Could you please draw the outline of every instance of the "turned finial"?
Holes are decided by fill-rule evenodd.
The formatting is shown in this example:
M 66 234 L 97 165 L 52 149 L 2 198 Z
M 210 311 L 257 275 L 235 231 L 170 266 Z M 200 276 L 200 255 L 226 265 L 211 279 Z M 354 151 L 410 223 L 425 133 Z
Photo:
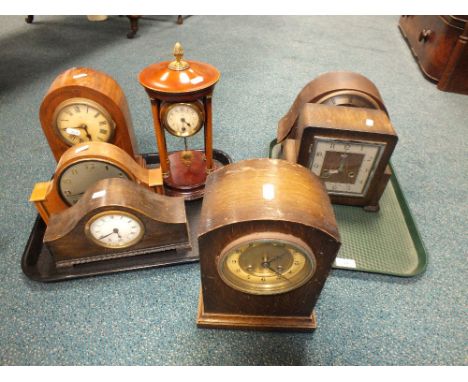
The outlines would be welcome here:
M 184 53 L 184 51 L 182 45 L 178 42 L 176 42 L 175 46 L 174 44 L 173 55 L 175 56 L 176 60 L 172 61 L 169 65 L 168 68 L 174 70 L 184 70 L 188 68 L 189 67 L 189 63 L 183 60 L 182 60 Z

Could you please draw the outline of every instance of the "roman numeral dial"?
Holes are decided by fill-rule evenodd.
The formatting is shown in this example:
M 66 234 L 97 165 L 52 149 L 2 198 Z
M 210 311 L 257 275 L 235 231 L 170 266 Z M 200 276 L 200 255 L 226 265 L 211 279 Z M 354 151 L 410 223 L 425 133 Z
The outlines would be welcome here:
M 58 106 L 54 119 L 55 123 L 56 131 L 59 136 L 66 144 L 71 146 L 77 144 L 85 142 L 93 141 L 110 142 L 114 136 L 115 125 L 107 111 L 102 106 L 95 102 L 84 98 L 72 98 L 64 102 Z

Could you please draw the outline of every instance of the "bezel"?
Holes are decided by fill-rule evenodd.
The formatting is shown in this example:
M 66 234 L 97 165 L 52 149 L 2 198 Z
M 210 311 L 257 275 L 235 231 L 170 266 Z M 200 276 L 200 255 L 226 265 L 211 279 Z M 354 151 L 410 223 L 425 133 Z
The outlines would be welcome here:
M 285 293 L 296 289 L 307 283 L 314 274 L 317 267 L 317 262 L 314 254 L 308 245 L 298 238 L 276 232 L 261 232 L 244 236 L 230 243 L 222 250 L 217 258 L 217 267 L 218 273 L 223 281 L 232 288 L 245 293 L 257 295 L 273 295 Z M 247 281 L 238 277 L 231 271 L 227 268 L 227 261 L 230 257 L 232 253 L 242 247 L 248 246 L 254 243 L 264 243 L 267 242 L 274 242 L 292 247 L 294 251 L 300 253 L 304 258 L 307 265 L 304 266 L 304 271 L 300 271 L 287 282 L 279 282 L 272 285 L 270 283 L 259 288 L 262 284 Z
M 79 164 L 89 162 L 100 162 L 118 169 L 120 171 L 125 175 L 128 180 L 133 180 L 133 177 L 128 174 L 125 170 L 113 163 L 101 159 L 87 158 L 88 159 L 78 160 L 73 162 L 67 166 L 58 174 L 57 181 L 57 187 L 59 195 L 65 203 L 69 206 L 74 205 L 69 203 L 62 190 L 62 178 L 67 171 Z
M 98 110 L 104 117 L 108 122 L 109 126 L 111 129 L 111 133 L 108 140 L 104 142 L 109 143 L 113 141 L 115 134 L 116 125 L 112 118 L 110 114 L 103 106 L 96 102 L 90 99 L 82 97 L 76 97 L 72 98 L 69 98 L 62 102 L 56 107 L 52 118 L 53 124 L 53 129 L 55 133 L 58 137 L 61 140 L 67 145 L 71 147 L 75 145 L 66 139 L 60 132 L 58 126 L 57 119 L 61 111 L 66 107 L 76 104 L 83 104 L 88 105 Z
M 160 118 L 163 126 L 170 134 L 174 136 L 183 138 L 192 136 L 199 132 L 202 127 L 204 123 L 205 119 L 205 115 L 203 107 L 198 101 L 194 102 L 183 102 L 167 103 L 163 104 L 160 114 Z M 195 129 L 191 130 L 191 132 L 186 134 L 178 132 L 171 127 L 167 119 L 169 112 L 174 108 L 179 106 L 187 106 L 195 110 L 199 118 L 199 121 Z
M 87 238 L 94 243 L 102 247 L 106 248 L 117 249 L 121 249 L 130 247 L 138 243 L 143 237 L 145 233 L 145 227 L 143 222 L 135 215 L 126 211 L 114 209 L 115 210 L 108 210 L 100 212 L 92 216 L 86 223 L 84 231 Z M 140 231 L 139 235 L 132 240 L 128 242 L 124 245 L 113 245 L 107 244 L 101 241 L 94 236 L 91 231 L 91 227 L 92 223 L 102 217 L 109 215 L 123 215 L 128 217 L 132 219 L 138 223 L 140 227 Z
M 322 136 L 317 135 L 309 148 L 309 154 L 308 167 L 315 175 L 319 176 L 321 172 L 323 165 L 319 168 L 318 173 L 314 171 L 313 166 L 315 163 L 315 157 L 319 144 L 323 142 L 326 143 L 330 142 L 344 145 L 348 144 L 353 145 L 357 145 L 373 147 L 377 147 L 377 152 L 371 165 L 371 168 L 361 192 L 356 192 L 341 190 L 336 190 L 330 189 L 327 183 L 333 183 L 331 182 L 327 182 L 321 179 L 327 190 L 328 194 L 333 195 L 357 197 L 365 197 L 369 189 L 371 183 L 386 147 L 386 142 L 363 140 L 357 140 L 341 138 Z M 356 183 L 362 171 L 362 164 L 360 170 L 356 177 Z M 361 152 L 348 151 L 349 153 L 360 154 Z M 332 151 L 338 151 L 337 149 Z

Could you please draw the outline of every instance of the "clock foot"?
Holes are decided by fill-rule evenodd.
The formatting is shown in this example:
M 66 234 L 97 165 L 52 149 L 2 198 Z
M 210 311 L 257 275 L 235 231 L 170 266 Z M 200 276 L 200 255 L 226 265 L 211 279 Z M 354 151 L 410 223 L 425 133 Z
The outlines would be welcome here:
M 212 313 L 206 312 L 204 308 L 202 292 L 200 291 L 199 305 L 198 309 L 197 326 L 204 328 L 229 329 L 259 330 L 278 331 L 311 331 L 315 330 L 317 326 L 315 309 L 310 316 L 261 316 L 240 314 L 238 315 L 234 314 Z
M 367 212 L 378 212 L 380 209 L 380 207 L 377 203 L 376 205 L 372 205 L 364 206 L 363 209 Z
M 34 15 L 29 15 L 25 18 L 25 22 L 29 24 L 31 24 L 32 23 L 34 19 Z

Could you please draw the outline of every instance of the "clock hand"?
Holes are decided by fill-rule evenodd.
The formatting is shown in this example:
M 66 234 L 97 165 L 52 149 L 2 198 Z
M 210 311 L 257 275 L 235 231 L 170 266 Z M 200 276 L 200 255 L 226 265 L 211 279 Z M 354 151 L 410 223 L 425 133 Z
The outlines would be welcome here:
M 109 236 L 115 233 L 117 234 L 120 239 L 122 237 L 120 236 L 118 228 L 114 228 L 113 231 L 106 235 L 104 235 L 100 237 L 99 236 L 99 240 L 100 240 Z
M 266 267 L 268 269 L 272 271 L 280 277 L 286 280 L 286 281 L 291 282 L 291 280 L 290 280 L 284 276 L 284 275 L 273 268 L 268 264 Z
M 346 154 L 341 154 L 341 158 L 340 163 L 338 169 L 338 173 L 341 173 L 343 170 L 345 165 L 346 159 L 348 155 Z
M 86 135 L 91 142 L 92 138 L 88 131 L 87 125 L 83 124 L 82 123 L 81 128 L 85 130 L 86 134 Z
M 112 232 L 106 235 L 104 235 L 98 238 L 100 240 L 105 238 L 113 234 L 114 232 L 113 230 Z
M 267 261 L 264 261 L 264 264 L 268 264 L 268 265 L 272 262 L 284 256 L 285 255 L 287 254 L 285 253 L 282 254 L 277 256 Z
M 182 117 L 181 120 L 182 123 L 184 123 L 190 127 L 191 127 L 191 124 L 187 122 L 186 122 L 185 118 Z
M 84 194 L 84 192 L 82 192 L 77 194 L 71 195 L 69 195 L 70 198 L 80 196 Z

